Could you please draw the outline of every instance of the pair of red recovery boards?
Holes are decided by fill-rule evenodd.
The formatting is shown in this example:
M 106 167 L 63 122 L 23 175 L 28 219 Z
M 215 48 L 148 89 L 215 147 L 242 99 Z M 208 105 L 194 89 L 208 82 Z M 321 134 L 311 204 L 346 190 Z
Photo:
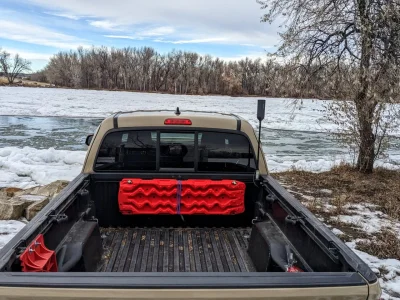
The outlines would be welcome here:
M 120 212 L 125 215 L 142 214 L 151 214 L 212 215 L 233 215 L 243 213 L 245 209 L 244 201 L 246 185 L 242 182 L 233 180 L 201 180 L 197 179 L 187 180 L 163 179 L 144 180 L 142 179 L 123 179 L 120 183 L 118 199 Z

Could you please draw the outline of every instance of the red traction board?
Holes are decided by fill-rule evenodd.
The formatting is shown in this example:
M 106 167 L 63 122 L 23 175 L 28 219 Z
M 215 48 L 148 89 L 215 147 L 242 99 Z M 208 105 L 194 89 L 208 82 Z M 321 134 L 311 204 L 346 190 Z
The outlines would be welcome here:
M 179 214 L 192 215 L 196 214 L 209 215 L 231 215 L 243 213 L 245 209 L 244 203 L 245 189 L 245 183 L 233 180 L 222 180 L 218 181 L 210 180 L 199 180 L 195 179 L 191 180 L 159 179 L 146 180 L 140 179 L 123 179 L 120 183 L 118 199 L 120 212 L 125 215 L 140 214 Z

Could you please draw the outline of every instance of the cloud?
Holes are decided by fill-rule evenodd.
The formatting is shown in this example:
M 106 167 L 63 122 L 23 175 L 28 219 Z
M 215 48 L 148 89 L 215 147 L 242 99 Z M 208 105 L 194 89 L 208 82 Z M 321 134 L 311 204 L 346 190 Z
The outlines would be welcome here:
M 104 35 L 105 37 L 110 38 L 119 39 L 138 40 L 142 40 L 146 38 L 151 38 L 163 36 L 167 36 L 175 32 L 175 29 L 172 27 L 164 26 L 162 27 L 158 27 L 140 30 L 135 32 L 131 35 Z
M 277 63 L 284 64 L 285 64 L 289 62 L 290 58 L 286 58 L 274 55 L 265 51 L 253 51 L 245 54 L 236 55 L 230 56 L 219 56 L 219 58 L 225 61 L 230 62 L 242 60 L 248 58 L 253 60 L 260 59 L 262 60 L 260 61 L 273 61 Z
M 160 1 L 152 0 L 142 1 L 120 0 L 116 6 L 115 2 L 107 0 L 97 0 L 95 5 L 89 0 L 50 1 L 46 0 L 24 0 L 49 10 L 60 11 L 68 11 L 69 14 L 90 16 L 95 25 L 104 30 L 120 30 L 125 32 L 124 36 L 137 37 L 132 32 L 138 33 L 135 28 L 145 26 L 149 24 L 156 24 L 161 28 L 173 28 L 174 31 L 170 30 L 150 32 L 145 36 L 161 36 L 170 35 L 168 40 L 177 41 L 186 41 L 207 40 L 217 36 L 225 37 L 225 41 L 213 41 L 217 43 L 224 42 L 228 44 L 252 44 L 258 47 L 265 45 L 274 45 L 278 43 L 278 24 L 261 23 L 260 19 L 264 12 L 260 9 L 260 5 L 254 0 L 232 0 L 228 6 L 226 0 L 192 0 L 188 1 L 176 0 Z M 116 25 L 123 24 L 123 28 Z
M 229 56 L 220 56 L 219 58 L 223 60 L 228 62 L 233 61 L 238 61 L 247 58 L 255 60 L 256 59 L 260 59 L 265 60 L 268 58 L 266 52 L 253 51 L 255 52 L 250 52 L 246 54 L 237 55 Z
M 16 22 L 4 20 L 0 20 L 0 38 L 2 38 L 21 42 L 40 45 L 48 46 L 63 49 L 67 49 L 76 48 L 80 46 L 88 47 L 84 41 L 77 38 L 73 36 L 60 33 L 53 31 L 43 27 L 27 23 L 21 22 Z
M 172 34 L 176 31 L 175 30 L 173 27 L 169 26 L 161 26 L 163 27 L 158 27 L 146 30 L 137 33 L 141 36 L 153 37 L 156 36 L 163 36 Z
M 104 37 L 118 39 L 122 39 L 135 40 L 139 40 L 143 38 L 141 38 L 132 36 L 120 35 L 104 35 Z
M 65 18 L 73 20 L 79 20 L 80 18 L 79 16 L 71 14 L 58 12 L 48 12 L 47 11 L 43 12 L 43 13 L 54 16 Z
M 102 29 L 107 30 L 118 30 L 118 27 L 121 25 L 107 20 L 103 20 L 93 21 L 88 20 L 88 22 L 91 26 Z
M 153 40 L 156 42 L 166 43 L 177 44 L 189 44 L 208 43 L 213 43 L 227 41 L 227 39 L 225 38 L 205 38 L 203 39 L 196 39 L 186 40 L 168 41 L 159 39 Z
M 12 55 L 19 54 L 23 59 L 32 60 L 49 60 L 52 55 L 53 54 L 34 52 L 28 51 L 21 49 L 12 48 L 6 47 L 1 48 L 6 51 Z

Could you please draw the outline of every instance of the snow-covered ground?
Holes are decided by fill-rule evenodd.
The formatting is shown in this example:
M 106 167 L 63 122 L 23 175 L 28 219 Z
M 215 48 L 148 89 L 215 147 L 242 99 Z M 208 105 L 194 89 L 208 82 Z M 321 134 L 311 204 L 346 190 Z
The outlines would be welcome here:
M 5 147 L 0 149 L 0 187 L 12 187 L 27 188 L 38 185 L 45 185 L 59 179 L 66 180 L 71 180 L 78 175 L 82 168 L 86 153 L 85 151 L 57 150 L 52 147 L 48 149 L 38 149 L 30 147 L 25 147 L 21 148 L 15 147 Z M 326 171 L 346 160 L 346 155 L 342 159 L 330 160 L 327 158 L 323 158 L 316 160 L 311 160 L 301 159 L 296 161 L 292 156 L 267 155 L 269 170 L 275 172 L 285 171 L 294 168 L 317 172 Z M 379 163 L 376 165 L 385 165 L 389 168 L 398 168 L 398 166 L 386 163 Z
M 400 221 L 392 218 L 386 214 L 380 211 L 377 205 L 371 203 L 355 204 L 354 203 L 343 205 L 342 209 L 343 213 L 337 216 L 332 216 L 328 219 L 320 215 L 319 219 L 327 224 L 335 235 L 342 236 L 346 236 L 346 233 L 340 230 L 329 225 L 330 220 L 335 224 L 350 228 L 351 234 L 347 239 L 351 238 L 351 241 L 345 244 L 350 248 L 363 260 L 367 263 L 370 267 L 379 277 L 380 284 L 383 290 L 382 299 L 400 299 L 400 260 L 392 258 L 386 259 L 382 259 L 357 249 L 357 242 L 369 242 L 374 239 L 375 235 L 382 230 L 388 230 L 392 232 L 400 239 Z M 318 203 L 316 207 L 326 212 L 336 211 L 337 207 L 328 203 L 331 191 L 326 190 L 326 196 L 322 198 L 316 198 L 312 196 L 302 194 L 302 203 L 307 207 L 314 206 L 316 202 Z M 366 238 L 358 238 L 354 235 L 356 231 L 362 235 L 366 235 Z M 292 190 L 290 185 L 286 185 L 287 189 L 293 193 L 299 195 L 299 191 L 296 192 Z
M 382 298 L 380 299 L 391 300 L 400 299 L 400 261 L 395 259 L 381 259 L 377 258 L 377 257 L 356 249 L 356 244 L 358 240 L 353 241 L 345 243 L 365 262 L 369 265 L 369 266 L 376 274 L 380 274 L 380 278 L 379 280 L 382 290 Z M 381 270 L 385 270 L 384 274 Z
M 19 221 L 11 220 L 0 220 L 0 249 L 4 247 L 25 225 L 25 223 Z
M 81 170 L 86 153 L 85 151 L 79 151 L 57 150 L 53 148 L 47 149 L 38 149 L 27 147 L 22 148 L 10 147 L 0 148 L 0 187 L 10 186 L 22 188 L 26 188 L 38 185 L 43 185 L 48 184 L 56 180 L 71 180 L 78 175 Z
M 374 234 L 386 228 L 389 228 L 398 235 L 400 235 L 400 223 L 390 218 L 389 216 L 378 210 L 378 206 L 374 204 L 368 203 L 362 204 L 348 204 L 343 207 L 346 212 L 346 215 L 340 215 L 331 217 L 332 220 L 338 222 L 348 224 L 354 226 L 358 229 L 368 234 Z

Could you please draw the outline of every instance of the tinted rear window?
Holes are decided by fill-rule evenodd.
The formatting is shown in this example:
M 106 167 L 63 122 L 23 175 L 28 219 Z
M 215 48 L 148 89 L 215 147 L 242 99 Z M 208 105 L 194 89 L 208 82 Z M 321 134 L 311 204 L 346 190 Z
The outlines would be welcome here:
M 195 152 L 195 133 L 183 133 L 162 132 L 160 135 L 160 165 L 161 171 L 164 169 L 176 168 L 185 169 L 194 169 L 195 159 L 194 150 Z
M 219 170 L 232 172 L 233 171 L 255 171 L 255 165 L 253 153 L 248 140 L 245 136 L 233 133 L 203 132 L 199 134 L 199 157 L 198 170 L 201 171 L 220 171 Z
M 156 171 L 156 154 L 157 132 L 153 131 L 119 131 L 117 132 L 109 133 L 104 140 L 100 148 L 96 162 L 95 167 L 96 170 L 116 170 L 149 171 Z
M 167 132 L 127 130 L 109 133 L 104 140 L 99 151 L 94 170 L 101 171 L 151 171 L 168 172 L 173 171 L 226 172 L 254 172 L 255 166 L 253 151 L 246 136 L 235 133 L 201 131 L 195 132 Z

